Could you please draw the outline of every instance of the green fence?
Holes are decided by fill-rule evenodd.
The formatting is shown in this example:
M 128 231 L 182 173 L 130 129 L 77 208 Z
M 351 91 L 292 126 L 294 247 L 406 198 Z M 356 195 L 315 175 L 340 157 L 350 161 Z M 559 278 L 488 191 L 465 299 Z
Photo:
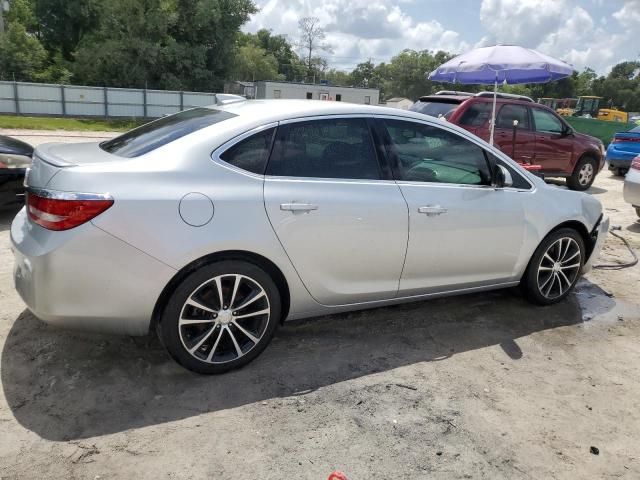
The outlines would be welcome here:
M 578 132 L 593 136 L 600 139 L 607 147 L 615 133 L 627 131 L 636 126 L 636 125 L 630 123 L 610 122 L 594 119 L 575 117 L 565 117 L 565 120 Z

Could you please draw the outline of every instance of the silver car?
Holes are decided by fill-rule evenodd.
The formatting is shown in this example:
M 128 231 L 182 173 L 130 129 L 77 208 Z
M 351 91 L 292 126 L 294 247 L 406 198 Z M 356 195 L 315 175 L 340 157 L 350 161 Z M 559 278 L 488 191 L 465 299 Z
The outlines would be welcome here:
M 565 298 L 596 257 L 609 227 L 599 202 L 588 195 L 556 188 L 527 172 L 495 148 L 460 128 L 420 114 L 381 107 L 328 102 L 274 100 L 239 102 L 213 108 L 196 108 L 160 119 L 100 144 L 47 144 L 37 148 L 27 180 L 27 204 L 11 224 L 16 288 L 31 311 L 41 319 L 54 325 L 141 336 L 155 329 L 171 355 L 186 368 L 203 373 L 218 373 L 244 365 L 261 353 L 282 321 L 417 300 L 521 285 L 526 297 L 537 304 L 549 305 Z
M 640 154 L 631 163 L 630 168 L 625 177 L 623 192 L 623 196 L 624 200 L 635 208 L 638 217 L 640 217 Z

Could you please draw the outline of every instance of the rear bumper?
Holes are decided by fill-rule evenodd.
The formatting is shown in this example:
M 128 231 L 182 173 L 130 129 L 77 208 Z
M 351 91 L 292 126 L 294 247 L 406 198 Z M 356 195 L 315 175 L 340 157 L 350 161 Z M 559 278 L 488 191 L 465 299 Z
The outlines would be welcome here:
M 591 236 L 594 240 L 593 247 L 590 255 L 587 261 L 582 268 L 582 273 L 585 274 L 592 270 L 595 259 L 597 259 L 601 251 L 607 236 L 609 229 L 610 222 L 609 218 L 605 216 L 601 220 L 599 224 L 592 230 Z
M 145 335 L 148 331 L 154 306 L 163 288 L 175 274 L 175 270 L 89 223 L 67 231 L 51 232 L 27 220 L 26 212 L 23 208 L 13 221 L 11 228 L 11 239 L 15 262 L 14 269 L 14 278 L 16 289 L 29 309 L 40 319 L 50 324 L 82 330 L 133 335 Z
M 606 153 L 606 160 L 610 167 L 611 168 L 629 168 L 630 164 L 635 157 L 640 154 L 637 152 L 633 152 L 622 150 L 610 145 Z

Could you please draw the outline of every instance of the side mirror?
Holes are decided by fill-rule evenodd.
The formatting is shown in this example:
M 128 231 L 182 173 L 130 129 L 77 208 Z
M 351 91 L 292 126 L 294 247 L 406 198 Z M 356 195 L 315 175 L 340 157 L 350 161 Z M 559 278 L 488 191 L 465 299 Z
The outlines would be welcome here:
M 562 135 L 563 137 L 572 136 L 573 134 L 574 133 L 572 128 L 570 127 L 568 127 L 563 130 Z
M 505 188 L 513 186 L 513 181 L 512 177 L 510 173 L 504 166 L 497 164 L 494 173 L 493 186 L 497 188 Z

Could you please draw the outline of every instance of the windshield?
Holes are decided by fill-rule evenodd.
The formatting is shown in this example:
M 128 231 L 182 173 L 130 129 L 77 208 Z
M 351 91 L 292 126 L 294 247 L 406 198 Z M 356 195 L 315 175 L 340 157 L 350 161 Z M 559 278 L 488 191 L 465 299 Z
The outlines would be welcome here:
M 146 124 L 108 141 L 102 142 L 99 146 L 106 151 L 124 157 L 133 158 L 147 153 L 193 132 L 236 116 L 229 112 L 207 108 L 195 108 L 172 115 L 167 116 Z
M 459 106 L 459 103 L 449 102 L 416 101 L 410 108 L 410 110 L 435 117 L 444 116 L 448 118 L 453 111 Z

